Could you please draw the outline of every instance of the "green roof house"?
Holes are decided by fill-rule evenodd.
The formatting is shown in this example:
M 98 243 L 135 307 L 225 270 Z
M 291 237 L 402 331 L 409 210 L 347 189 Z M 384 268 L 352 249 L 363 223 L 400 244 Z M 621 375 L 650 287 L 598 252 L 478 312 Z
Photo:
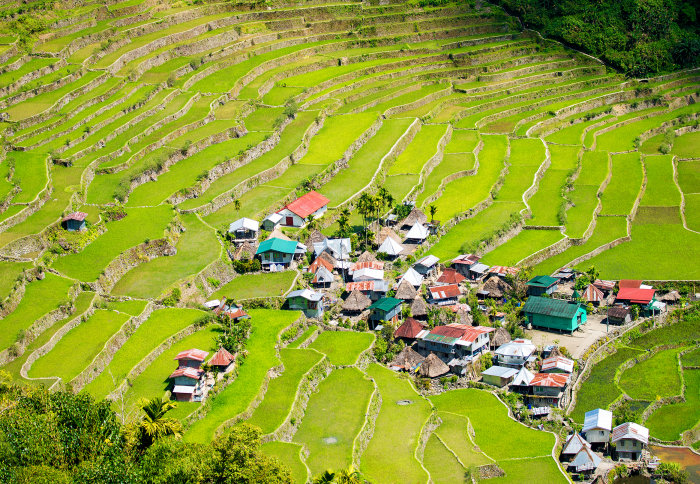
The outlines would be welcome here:
M 279 270 L 288 267 L 294 257 L 297 246 L 297 242 L 278 238 L 271 238 L 262 242 L 258 247 L 256 252 L 256 256 L 260 257 L 261 263 L 263 268 L 269 270 Z
M 532 278 L 527 284 L 528 295 L 533 296 L 539 296 L 543 294 L 550 294 L 554 293 L 557 288 L 558 279 L 550 276 L 543 275 L 539 275 Z
M 397 321 L 401 312 L 401 307 L 402 301 L 398 299 L 390 297 L 384 297 L 373 303 L 369 308 L 371 312 L 369 318 L 369 324 L 371 329 L 375 329 L 377 325 L 381 324 L 382 322 Z
M 586 322 L 587 315 L 586 310 L 581 303 L 557 299 L 553 299 L 535 296 L 531 296 L 527 301 L 523 307 L 523 311 L 527 318 L 529 323 L 534 327 L 556 330 L 562 332 L 566 331 L 571 333 Z

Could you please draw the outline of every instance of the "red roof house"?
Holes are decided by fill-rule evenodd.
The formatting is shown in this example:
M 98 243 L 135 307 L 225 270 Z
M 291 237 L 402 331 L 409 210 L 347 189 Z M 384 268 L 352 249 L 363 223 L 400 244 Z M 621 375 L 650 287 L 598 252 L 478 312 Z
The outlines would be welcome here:
M 447 285 L 435 286 L 428 288 L 428 290 L 430 295 L 431 303 L 442 305 L 450 305 L 456 303 L 461 293 L 460 289 L 458 284 L 451 284 Z
M 181 378 L 185 378 L 195 380 L 199 380 L 201 376 L 204 372 L 202 369 L 189 367 L 180 367 L 173 372 L 169 377 L 170 379 Z
M 353 271 L 357 271 L 362 269 L 366 269 L 383 270 L 384 268 L 384 262 L 380 261 L 364 261 L 362 262 L 356 262 L 353 267 Z
M 421 323 L 413 318 L 408 317 L 405 322 L 398 327 L 394 333 L 394 338 L 416 339 L 418 335 L 421 331 L 425 330 L 425 326 Z
M 622 287 L 619 291 L 616 297 L 616 301 L 626 302 L 630 304 L 641 304 L 645 305 L 650 303 L 654 299 L 655 293 L 655 289 L 642 289 L 638 288 Z
M 309 272 L 315 274 L 319 267 L 324 267 L 330 272 L 332 272 L 334 268 L 333 264 L 326 259 L 319 256 L 312 263 L 309 267 Z
M 287 205 L 281 210 L 277 212 L 283 217 L 282 225 L 300 227 L 304 225 L 307 221 L 308 217 L 312 215 L 317 218 L 324 213 L 330 200 L 324 196 L 312 190 Z
M 562 388 L 566 386 L 568 382 L 569 378 L 569 374 L 555 373 L 537 373 L 531 382 L 530 385 L 534 387 L 555 387 Z
M 593 284 L 589 284 L 581 297 L 582 297 L 584 301 L 595 304 L 599 304 L 604 298 L 604 293 Z
M 202 362 L 207 358 L 208 352 L 202 350 L 196 349 L 191 349 L 180 352 L 174 359 L 179 362 L 179 368 L 188 367 L 198 369 L 201 365 Z
M 467 278 L 461 274 L 453 269 L 445 269 L 441 275 L 437 280 L 437 283 L 444 284 L 458 284 Z
M 84 212 L 73 212 L 62 219 L 61 224 L 66 230 L 71 231 L 81 231 L 86 228 L 86 224 L 85 219 L 88 214 Z
M 619 281 L 619 285 L 620 289 L 625 288 L 633 288 L 637 289 L 640 288 L 642 281 L 640 280 L 629 280 L 623 279 Z
M 88 214 L 84 212 L 73 212 L 62 219 L 62 222 L 66 222 L 70 220 L 81 222 L 84 221 Z
M 234 360 L 234 356 L 228 351 L 225 348 L 221 347 L 209 361 L 209 365 L 223 368 L 227 368 Z

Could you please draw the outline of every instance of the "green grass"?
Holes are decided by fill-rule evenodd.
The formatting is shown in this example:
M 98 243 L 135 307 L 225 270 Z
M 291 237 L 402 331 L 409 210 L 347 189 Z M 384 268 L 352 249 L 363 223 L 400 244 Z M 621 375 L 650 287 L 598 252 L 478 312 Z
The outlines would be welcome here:
M 682 191 L 686 194 L 694 193 L 695 194 L 700 193 L 700 161 L 679 161 L 677 167 L 679 184 Z
M 13 203 L 27 203 L 32 201 L 46 185 L 47 178 L 46 167 L 46 155 L 41 153 L 29 152 L 12 152 L 7 155 L 8 161 L 13 160 L 15 164 L 15 171 L 12 180 L 20 185 L 22 191 L 13 198 Z
M 395 200 L 400 201 L 404 199 L 418 183 L 419 179 L 419 175 L 406 174 L 408 175 L 392 175 L 385 178 L 384 186 L 394 198 Z
M 74 282 L 50 273 L 45 273 L 45 280 L 36 280 L 27 285 L 24 296 L 15 310 L 4 318 L 0 323 L 2 330 L 0 334 L 0 348 L 5 349 L 15 342 L 19 332 L 27 329 L 33 324 L 35 320 L 55 309 L 60 305 L 68 302 L 68 291 Z
M 467 471 L 459 462 L 438 437 L 433 433 L 428 440 L 424 451 L 423 464 L 430 474 L 432 482 L 437 484 L 463 482 L 470 482 L 466 477 Z
M 101 352 L 107 342 L 130 317 L 126 314 L 105 310 L 97 310 L 92 316 L 65 334 L 53 349 L 36 361 L 29 372 L 29 377 L 43 377 L 58 376 L 66 383 L 70 381 L 89 365 L 92 360 Z
M 681 394 L 681 384 L 679 372 L 678 357 L 679 349 L 669 349 L 660 352 L 648 359 L 643 361 L 624 371 L 620 377 L 619 384 L 622 389 L 635 400 L 655 400 L 660 397 L 666 397 Z
M 276 458 L 290 470 L 295 483 L 303 484 L 308 480 L 307 469 L 300 457 L 301 446 L 293 443 L 273 441 L 261 444 L 261 451 L 265 454 Z
M 147 301 L 134 299 L 133 300 L 115 301 L 111 301 L 106 303 L 106 309 L 114 310 L 126 313 L 132 316 L 136 316 L 142 313 L 145 308 Z
M 248 422 L 261 428 L 264 434 L 274 432 L 279 426 L 283 424 L 292 407 L 298 388 L 303 376 L 315 365 L 321 361 L 323 355 L 313 350 L 301 349 L 285 349 L 280 349 L 280 356 L 284 369 L 283 373 L 278 377 L 270 381 L 263 401 L 256 409 Z
M 423 177 L 424 185 L 423 190 L 416 199 L 416 204 L 422 206 L 425 200 L 436 192 L 441 184 L 444 178 L 455 173 L 471 169 L 474 167 L 475 161 L 473 155 L 466 154 L 458 155 L 444 156 L 440 163 L 426 176 Z
M 425 164 L 432 156 L 436 154 L 439 141 L 446 132 L 447 125 L 423 125 L 420 130 L 414 137 L 410 144 L 406 148 L 395 160 L 388 172 L 389 175 L 412 174 L 419 174 Z
M 309 455 L 306 461 L 312 475 L 317 475 L 328 469 L 345 469 L 351 464 L 354 440 L 364 424 L 366 411 L 373 388 L 372 383 L 357 368 L 345 368 L 334 371 L 319 384 L 317 393 L 312 394 L 307 406 L 304 418 L 293 440 L 308 447 Z M 366 452 L 362 459 L 363 465 L 367 458 Z
M 499 461 L 499 465 L 504 471 L 507 474 L 503 477 L 491 479 L 496 484 L 509 483 L 516 484 L 529 481 L 533 476 L 537 476 L 537 482 L 545 484 L 561 483 L 568 482 L 567 479 L 560 470 L 557 464 L 552 458 L 547 456 L 521 460 L 511 460 Z
M 611 180 L 601 197 L 603 207 L 601 213 L 605 215 L 627 215 L 629 214 L 641 188 L 643 176 L 639 153 L 626 153 L 612 156 L 612 175 Z
M 472 152 L 476 147 L 479 141 L 479 133 L 475 130 L 465 130 L 457 129 L 452 131 L 452 135 L 450 141 L 445 148 L 445 153 L 449 153 Z
M 674 139 L 673 145 L 671 153 L 678 156 L 680 158 L 696 158 L 700 157 L 700 133 L 696 132 L 691 132 Z
M 698 318 L 683 318 L 680 322 L 666 326 L 660 327 L 648 332 L 641 336 L 634 339 L 632 344 L 636 347 L 646 349 L 650 349 L 662 345 L 677 343 L 680 341 L 691 341 L 700 339 L 700 327 Z
M 4 300 L 10 293 L 14 287 L 17 280 L 24 270 L 31 267 L 31 263 L 21 262 L 0 261 L 0 300 Z
M 152 298 L 157 296 L 172 284 L 183 278 L 200 271 L 217 258 L 221 248 L 212 229 L 203 224 L 195 215 L 181 214 L 186 230 L 180 237 L 176 246 L 177 254 L 169 257 L 160 257 L 141 264 L 124 275 L 113 289 L 113 293 L 127 296 Z
M 685 212 L 686 222 L 688 226 L 691 230 L 700 231 L 700 192 L 695 194 L 685 195 Z
M 482 259 L 483 263 L 490 265 L 514 265 L 530 255 L 555 243 L 563 238 L 562 234 L 558 231 L 554 230 L 522 230 L 519 234 L 502 245 L 484 255 Z
M 192 425 L 184 436 L 185 440 L 193 442 L 207 442 L 211 441 L 218 427 L 226 421 L 235 417 L 244 411 L 253 400 L 258 393 L 268 370 L 279 364 L 275 350 L 275 344 L 281 331 L 298 319 L 300 313 L 296 311 L 282 311 L 262 309 L 254 309 L 249 311 L 252 322 L 252 332 L 246 347 L 248 355 L 238 372 L 238 377 L 211 401 L 211 405 L 205 417 Z
M 593 119 L 569 126 L 554 132 L 546 137 L 547 141 L 562 144 L 581 145 L 584 130 L 590 126 L 601 121 L 601 120 L 608 119 L 608 116 L 596 119 Z
M 401 379 L 392 371 L 377 364 L 372 364 L 368 369 L 367 374 L 374 379 L 382 398 L 382 405 L 375 423 L 374 434 L 361 459 L 361 469 L 366 478 L 374 482 L 423 482 L 428 478 L 425 471 L 415 457 L 415 453 L 420 433 L 430 414 L 430 404 L 417 393 L 408 379 Z M 414 403 L 407 405 L 397 405 L 399 400 L 410 400 Z
M 645 206 L 678 206 L 680 203 L 680 194 L 673 180 L 673 172 L 672 157 L 668 155 L 663 155 L 659 156 L 648 156 L 644 158 L 644 162 L 647 173 L 647 185 L 643 196 L 640 205 Z
M 105 397 L 118 386 L 138 362 L 146 356 L 166 339 L 193 323 L 206 314 L 201 311 L 192 309 L 181 309 L 169 308 L 155 311 L 138 328 L 117 352 L 112 360 L 99 376 L 83 389 L 99 399 Z
M 318 325 L 311 325 L 295 340 L 291 343 L 286 348 L 293 349 L 299 348 L 301 344 L 305 342 L 310 336 L 318 330 Z
M 690 367 L 700 366 L 700 348 L 697 348 L 688 352 L 681 356 L 681 360 L 682 364 L 685 368 Z
M 250 274 L 244 274 L 237 277 L 227 284 L 219 288 L 210 298 L 215 299 L 225 297 L 236 300 L 263 297 L 280 296 L 290 289 L 291 285 L 295 278 L 296 274 L 294 271 L 283 271 L 285 272 Z
M 652 413 L 644 424 L 650 429 L 651 436 L 664 440 L 670 441 L 679 439 L 681 434 L 685 431 L 694 427 L 700 418 L 700 370 L 684 370 L 684 378 L 686 387 L 685 394 L 685 402 L 663 406 Z
M 591 185 L 579 185 L 575 183 L 574 191 L 569 193 L 569 197 L 573 205 L 569 207 L 566 213 L 566 233 L 569 237 L 576 238 L 582 237 L 589 226 L 593 219 L 594 212 L 598 204 L 597 194 L 599 187 Z
M 319 192 L 329 198 L 331 207 L 339 205 L 365 187 L 372 179 L 379 166 L 382 159 L 389 152 L 393 145 L 397 142 L 414 120 L 409 118 L 392 120 L 384 120 L 382 126 L 373 137 L 368 140 L 353 156 L 349 161 L 347 168 L 343 169 L 329 182 L 323 186 Z
M 83 251 L 76 254 L 70 254 L 59 259 L 54 264 L 54 268 L 70 277 L 85 281 L 91 281 L 96 280 L 107 265 L 120 254 L 130 248 L 151 239 L 158 239 L 163 237 L 166 228 L 173 216 L 172 208 L 166 205 L 154 207 L 129 209 L 126 217 L 120 220 L 106 223 L 107 231 L 86 247 Z
M 585 151 L 582 157 L 582 165 L 581 170 L 575 181 L 576 185 L 581 185 L 600 186 L 605 179 L 608 173 L 608 154 L 604 152 L 594 151 Z
M 370 347 L 374 340 L 374 335 L 370 333 L 365 333 L 338 331 L 326 331 L 321 333 L 309 347 L 314 349 L 328 356 L 330 362 L 334 365 L 341 366 L 354 365 L 358 359 L 361 353 Z
M 568 170 L 555 169 L 549 167 L 539 182 L 539 186 L 536 193 L 528 200 L 532 213 L 532 218 L 527 221 L 527 225 L 559 226 L 561 223 L 559 216 L 560 207 L 565 202 L 561 196 L 561 191 L 566 182 L 569 172 Z
M 488 464 L 493 462 L 481 452 L 477 450 L 468 430 L 469 421 L 468 417 L 447 411 L 440 411 L 437 416 L 441 419 L 441 424 L 435 432 L 440 439 L 459 459 L 462 464 L 468 467 Z

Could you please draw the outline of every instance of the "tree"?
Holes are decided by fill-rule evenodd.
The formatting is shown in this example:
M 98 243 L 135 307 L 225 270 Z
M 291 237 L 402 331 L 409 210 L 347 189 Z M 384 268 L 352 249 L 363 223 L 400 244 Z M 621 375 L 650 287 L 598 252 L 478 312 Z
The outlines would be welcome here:
M 180 437 L 182 433 L 182 425 L 177 419 L 165 416 L 167 412 L 177 407 L 177 403 L 172 401 L 155 397 L 151 399 L 142 399 L 138 402 L 138 406 L 144 414 L 140 421 L 134 424 L 132 432 L 136 447 L 143 451 L 152 445 L 155 441 L 168 436 Z
M 239 199 L 235 199 L 233 202 L 233 204 L 234 208 L 237 213 L 240 211 L 241 207 L 241 203 Z
M 335 473 L 331 472 L 330 470 L 326 470 L 325 472 L 313 479 L 313 484 L 331 484 L 335 482 L 334 480 L 335 478 Z
M 363 480 L 359 472 L 355 470 L 352 464 L 348 468 L 337 472 L 335 482 L 338 484 L 362 484 Z
M 429 207 L 429 211 L 431 218 L 431 224 L 434 220 L 434 216 L 437 211 L 437 207 L 435 204 L 431 204 Z
M 341 237 L 347 237 L 350 233 L 350 227 L 349 222 L 350 216 L 350 212 L 348 208 L 343 208 L 340 213 L 338 221 L 339 228 L 338 232 Z

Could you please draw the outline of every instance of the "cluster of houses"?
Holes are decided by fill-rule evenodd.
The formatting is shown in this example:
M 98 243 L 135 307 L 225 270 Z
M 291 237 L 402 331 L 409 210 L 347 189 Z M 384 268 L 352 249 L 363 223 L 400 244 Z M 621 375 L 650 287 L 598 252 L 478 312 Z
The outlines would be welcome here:
M 582 432 L 570 434 L 563 447 L 560 458 L 566 463 L 570 472 L 588 475 L 593 474 L 603 461 L 602 453 L 609 453 L 616 459 L 620 461 L 639 461 L 647 454 L 646 449 L 649 437 L 649 430 L 645 427 L 633 422 L 625 422 L 613 428 L 613 413 L 603 409 L 597 409 L 586 412 Z M 610 444 L 614 444 L 614 450 L 610 452 Z
M 209 354 L 207 351 L 194 348 L 180 352 L 174 359 L 178 362 L 175 371 L 168 377 L 172 385 L 171 394 L 173 400 L 187 402 L 203 402 L 214 383 L 213 373 L 201 368 Z M 207 363 L 210 369 L 223 373 L 229 370 L 235 357 L 222 346 Z

